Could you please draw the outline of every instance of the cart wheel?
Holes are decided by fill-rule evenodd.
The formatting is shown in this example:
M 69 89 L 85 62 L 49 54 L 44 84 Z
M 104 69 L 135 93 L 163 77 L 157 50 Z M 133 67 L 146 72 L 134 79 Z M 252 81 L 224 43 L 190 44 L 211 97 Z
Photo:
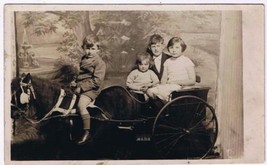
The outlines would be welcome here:
M 160 111 L 156 117 L 153 127 L 152 134 L 152 138 L 159 155 L 164 158 L 196 159 L 197 158 L 201 159 L 207 156 L 214 146 L 217 137 L 218 131 L 218 125 L 216 116 L 214 110 L 214 108 L 201 98 L 193 96 L 182 96 L 175 99 L 165 105 Z

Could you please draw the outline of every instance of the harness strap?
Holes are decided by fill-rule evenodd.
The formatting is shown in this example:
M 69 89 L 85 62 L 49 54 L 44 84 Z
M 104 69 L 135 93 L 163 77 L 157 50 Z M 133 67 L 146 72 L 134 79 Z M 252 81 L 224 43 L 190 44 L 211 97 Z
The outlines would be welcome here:
M 28 86 L 28 84 L 27 83 L 23 83 L 21 79 L 20 83 L 20 87 L 23 93 L 26 93 L 23 88 L 23 86 Z
M 64 90 L 62 88 L 60 91 L 60 94 L 57 102 L 52 110 L 55 108 L 59 107 L 62 102 L 62 101 L 66 94 Z
M 65 91 L 62 89 L 61 88 L 60 94 L 58 98 L 58 100 L 54 107 L 41 119 L 37 121 L 35 121 L 24 116 L 26 120 L 28 120 L 30 123 L 35 124 L 39 123 L 45 120 L 47 120 L 51 118 L 60 117 L 66 117 L 68 115 L 77 115 L 73 113 L 76 113 L 75 104 L 77 97 L 75 94 L 72 97 L 72 99 L 68 109 L 61 108 L 59 107 L 61 104 L 63 100 L 66 95 Z M 100 110 L 101 112 L 101 116 L 105 119 L 97 119 L 100 120 L 107 120 L 111 119 L 111 115 L 103 110 L 99 107 L 95 105 L 94 106 L 95 99 L 88 107 L 92 108 L 96 108 Z M 58 112 L 62 115 L 50 116 L 53 112 Z M 90 117 L 93 118 L 95 117 Z
M 77 96 L 74 94 L 73 93 L 72 99 L 70 104 L 69 109 L 73 109 L 76 101 Z
M 24 90 L 22 86 L 23 85 L 22 83 L 20 83 L 21 84 L 20 87 L 22 91 L 22 93 L 27 93 Z M 25 84 L 25 83 L 24 84 Z
M 65 116 L 70 112 L 74 109 L 72 109 L 66 110 L 62 108 L 59 107 L 63 100 L 63 99 L 66 95 L 65 91 L 62 88 L 60 91 L 60 96 L 59 94 L 58 100 L 54 107 L 41 119 L 38 121 L 34 121 L 30 119 L 27 118 L 27 120 L 34 124 L 40 123 L 42 121 L 47 119 L 52 113 L 57 111 L 58 112 L 63 113 L 63 116 Z
M 74 112 L 75 114 L 76 110 L 75 108 L 74 108 L 77 97 L 75 94 L 73 94 L 71 102 L 68 109 L 60 108 L 60 106 L 63 100 L 66 95 L 65 91 L 62 89 L 61 88 L 60 94 L 58 100 L 56 104 L 50 111 L 46 116 L 46 117 L 50 115 L 54 112 L 59 112 L 63 114 L 63 116 L 67 116 L 69 114 Z
M 18 108 L 16 109 L 20 112 L 18 113 L 26 113 L 15 104 L 11 103 L 11 107 L 13 107 Z
M 34 99 L 36 99 L 35 93 L 33 87 L 34 86 L 30 86 L 30 89 Z
M 69 114 L 70 112 L 76 110 L 74 109 L 69 109 L 67 110 L 63 108 L 57 107 L 55 108 L 54 108 L 49 112 L 59 112 L 63 114 L 63 116 L 65 116 Z

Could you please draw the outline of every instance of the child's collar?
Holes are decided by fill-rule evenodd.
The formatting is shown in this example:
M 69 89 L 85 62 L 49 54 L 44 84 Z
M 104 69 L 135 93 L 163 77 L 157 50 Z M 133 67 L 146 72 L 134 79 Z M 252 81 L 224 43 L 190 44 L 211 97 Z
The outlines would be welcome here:
M 83 58 L 89 59 L 87 58 L 91 58 L 95 57 L 87 54 L 83 56 L 85 57 Z
M 163 53 L 161 53 L 161 54 L 157 56 L 153 56 L 153 59 L 160 58 L 162 57 Z

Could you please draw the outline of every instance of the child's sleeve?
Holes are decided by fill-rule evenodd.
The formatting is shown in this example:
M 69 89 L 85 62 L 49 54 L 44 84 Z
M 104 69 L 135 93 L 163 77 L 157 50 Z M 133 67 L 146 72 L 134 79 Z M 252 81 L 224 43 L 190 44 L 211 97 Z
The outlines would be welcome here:
M 95 88 L 99 88 L 102 84 L 104 80 L 106 71 L 106 65 L 104 61 L 101 61 L 95 69 L 93 78 L 94 82 Z
M 134 82 L 136 75 L 135 74 L 135 70 L 131 72 L 130 73 L 127 77 L 126 84 L 127 87 L 133 90 L 140 90 L 140 86 L 137 86 Z
M 156 74 L 151 70 L 150 69 L 150 74 L 152 82 L 151 86 L 153 86 L 157 84 L 159 84 L 159 80 Z
M 81 87 L 82 91 L 97 90 L 99 89 L 101 85 L 104 80 L 105 75 L 106 71 L 106 66 L 105 62 L 101 61 L 97 63 L 96 62 L 94 73 L 92 78 L 87 80 L 86 83 L 81 84 Z

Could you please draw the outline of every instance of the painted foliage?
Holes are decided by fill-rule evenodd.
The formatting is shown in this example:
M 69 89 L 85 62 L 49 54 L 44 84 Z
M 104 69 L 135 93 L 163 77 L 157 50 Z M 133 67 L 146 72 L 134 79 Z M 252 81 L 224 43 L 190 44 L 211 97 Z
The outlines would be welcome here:
M 83 54 L 81 44 L 83 37 L 89 34 L 94 34 L 100 38 L 102 51 L 101 55 L 108 67 L 105 85 L 125 85 L 126 76 L 134 66 L 136 54 L 141 51 L 145 51 L 150 36 L 156 33 L 162 35 L 166 44 L 171 37 L 176 36 L 181 36 L 188 46 L 184 54 L 192 59 L 196 66 L 196 73 L 201 76 L 201 85 L 211 86 L 212 90 L 210 97 L 215 98 L 214 90 L 216 89 L 217 67 L 219 52 L 220 28 L 220 12 L 210 11 L 58 11 L 30 12 L 16 12 L 16 29 L 18 50 L 17 56 L 19 72 L 30 72 L 45 78 L 51 78 L 51 75 L 64 64 L 70 64 L 77 68 L 80 58 Z

